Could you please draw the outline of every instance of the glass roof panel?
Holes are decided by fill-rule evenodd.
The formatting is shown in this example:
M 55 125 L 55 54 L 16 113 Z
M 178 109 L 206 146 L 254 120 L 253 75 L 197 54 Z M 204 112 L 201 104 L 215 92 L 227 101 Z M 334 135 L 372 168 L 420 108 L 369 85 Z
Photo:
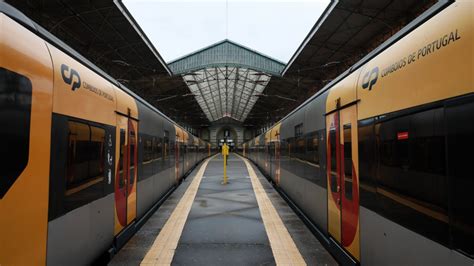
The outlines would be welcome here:
M 210 121 L 215 121 L 223 117 L 230 117 L 243 122 L 255 104 L 258 96 L 262 93 L 273 75 L 279 76 L 281 72 L 284 68 L 285 64 L 234 42 L 227 40 L 223 41 L 202 49 L 169 63 L 169 67 L 175 75 L 181 75 L 187 85 L 195 96 L 200 106 Z
M 198 103 L 210 121 L 215 121 L 223 117 L 230 117 L 243 122 L 257 100 L 257 95 L 262 93 L 265 87 L 270 80 L 271 76 L 264 73 L 243 67 L 232 66 L 226 67 L 209 67 L 193 72 L 182 75 L 183 79 L 196 98 Z

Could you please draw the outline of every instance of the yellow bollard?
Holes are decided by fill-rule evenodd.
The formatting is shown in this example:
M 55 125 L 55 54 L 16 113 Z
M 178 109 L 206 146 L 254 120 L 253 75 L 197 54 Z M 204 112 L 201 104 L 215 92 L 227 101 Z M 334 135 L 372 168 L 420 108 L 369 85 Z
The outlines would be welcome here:
M 227 176 L 226 165 L 227 167 L 227 157 L 229 153 L 229 149 L 228 145 L 224 143 L 222 147 L 222 153 L 224 160 L 224 178 L 222 184 L 225 185 L 228 183 Z

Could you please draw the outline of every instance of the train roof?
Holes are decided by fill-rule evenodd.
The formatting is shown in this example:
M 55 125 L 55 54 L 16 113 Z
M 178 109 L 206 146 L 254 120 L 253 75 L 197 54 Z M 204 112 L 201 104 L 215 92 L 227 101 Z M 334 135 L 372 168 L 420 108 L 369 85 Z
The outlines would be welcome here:
M 259 98 L 258 104 L 259 108 L 251 111 L 245 123 L 249 125 L 259 125 L 268 123 L 267 119 L 269 115 L 272 123 L 277 121 L 296 108 L 312 95 L 322 89 L 332 80 L 348 69 L 403 27 L 415 19 L 426 10 L 435 5 L 440 5 L 448 1 L 428 0 L 408 0 L 404 1 L 382 0 L 365 0 L 361 1 L 345 0 L 334 0 L 331 1 L 285 67 L 280 76 L 273 76 L 265 89 L 265 94 L 283 96 L 285 97 L 273 97 Z M 262 110 L 266 111 L 270 114 L 261 117 Z M 282 98 L 285 102 L 282 106 Z
M 110 82 L 118 88 L 119 88 L 149 108 L 163 117 L 170 122 L 182 128 L 182 127 L 175 122 L 155 107 L 146 101 L 131 90 L 126 87 L 94 64 L 89 60 L 76 51 L 38 24 L 29 18 L 21 12 L 5 2 L 0 2 L 0 12 L 5 14 L 24 26 L 34 33 L 46 40 L 51 44 L 78 61 L 102 77 Z
M 349 68 L 330 82 L 317 92 L 306 100 L 301 104 L 275 123 L 276 124 L 281 123 L 288 118 L 325 92 L 329 90 L 336 84 L 363 66 L 372 59 L 418 27 L 448 6 L 454 2 L 453 0 L 439 0 L 438 2 L 425 11 L 388 39 Z M 327 8 L 325 12 L 331 12 L 338 1 L 333 1 L 331 5 Z M 270 129 L 262 133 L 261 136 L 270 130 L 274 127 L 273 125 Z M 315 34 L 314 33 L 310 33 L 309 37 Z M 320 16 L 324 19 L 325 15 Z M 286 68 L 283 73 L 288 70 Z M 299 50 L 304 48 L 300 47 Z

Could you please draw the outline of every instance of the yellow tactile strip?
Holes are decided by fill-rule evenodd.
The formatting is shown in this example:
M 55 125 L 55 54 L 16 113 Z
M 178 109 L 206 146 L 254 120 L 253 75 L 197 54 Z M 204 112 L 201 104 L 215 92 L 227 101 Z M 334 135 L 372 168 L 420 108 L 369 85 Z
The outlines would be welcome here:
M 141 262 L 141 265 L 170 265 L 171 263 L 185 224 L 204 173 L 208 163 L 214 156 L 207 159 L 201 166 L 199 170 L 183 196 L 162 229 L 144 258 Z
M 306 264 L 303 258 L 273 205 L 258 179 L 256 174 L 247 159 L 241 157 L 245 163 L 247 168 L 256 197 L 259 208 L 269 240 L 274 258 L 277 265 L 306 265 Z

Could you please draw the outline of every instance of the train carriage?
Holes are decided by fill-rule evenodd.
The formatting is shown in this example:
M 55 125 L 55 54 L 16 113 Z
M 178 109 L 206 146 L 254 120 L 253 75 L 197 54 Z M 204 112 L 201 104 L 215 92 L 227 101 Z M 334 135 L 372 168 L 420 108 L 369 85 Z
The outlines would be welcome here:
M 474 260 L 474 222 L 473 218 L 474 204 L 469 192 L 474 185 L 473 173 L 469 163 L 473 158 L 469 151 L 474 148 L 474 94 L 473 3 L 469 1 L 446 1 L 438 4 L 336 79 L 286 117 L 281 120 L 279 171 L 269 171 L 268 176 L 314 229 L 314 231 L 338 259 L 343 263 L 373 265 L 386 264 L 403 265 L 410 264 L 471 265 Z M 266 161 L 247 155 L 264 171 L 272 161 Z M 250 151 L 256 144 L 248 141 L 247 146 Z
M 0 232 L 2 236 L 0 244 L 0 264 L 34 265 L 39 264 L 61 265 L 74 264 L 90 264 L 109 252 L 116 252 L 157 205 L 199 161 L 210 154 L 198 158 L 194 143 L 199 141 L 153 107 L 124 87 L 77 53 L 19 12 L 5 3 L 0 2 L 0 120 L 4 126 L 0 128 L 0 133 L 7 146 L 2 152 L 0 187 Z M 186 145 L 194 147 L 186 152 Z

